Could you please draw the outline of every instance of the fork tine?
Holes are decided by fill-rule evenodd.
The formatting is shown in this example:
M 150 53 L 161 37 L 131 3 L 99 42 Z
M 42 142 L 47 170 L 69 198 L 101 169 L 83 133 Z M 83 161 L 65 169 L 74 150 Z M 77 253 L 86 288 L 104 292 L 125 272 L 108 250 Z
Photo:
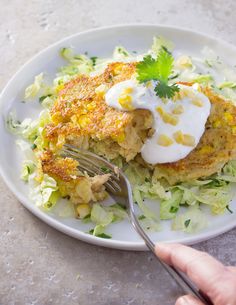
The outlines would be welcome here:
M 83 164 L 84 166 L 92 168 L 97 171 L 97 174 L 102 175 L 104 174 L 100 167 L 97 166 L 97 162 L 91 160 L 90 158 L 95 158 L 91 155 L 90 155 L 84 151 L 75 149 L 76 148 L 72 148 L 68 145 L 64 145 L 65 147 L 69 149 L 62 149 L 62 152 L 65 152 L 66 154 L 70 154 L 74 157 L 78 159 L 78 160 L 82 165 L 82 161 L 84 162 Z M 118 182 L 119 180 L 119 178 L 115 175 L 112 173 L 114 172 L 113 168 L 110 167 L 109 169 L 113 172 L 109 173 L 111 174 L 112 179 Z M 89 156 L 89 158 L 88 159 L 85 155 Z M 107 164 L 106 165 L 107 167 Z
M 90 159 L 83 157 L 81 157 L 80 151 L 76 152 L 76 149 L 69 150 L 67 149 L 62 149 L 61 153 L 65 156 L 71 156 L 75 159 L 78 160 L 79 164 L 78 168 L 83 171 L 87 172 L 90 176 L 100 175 L 104 175 L 104 172 L 100 170 L 100 169 L 95 163 L 90 161 Z M 107 187 L 108 191 L 113 192 L 111 193 L 121 192 L 121 189 L 119 185 L 116 181 L 119 181 L 117 177 L 112 174 L 108 173 L 110 174 L 109 182 L 108 180 L 104 185 Z
M 105 186 L 108 190 L 109 191 L 113 193 L 120 192 L 121 190 L 121 188 L 115 183 L 111 180 L 110 179 L 105 183 L 104 184 Z M 87 174 L 92 177 L 96 174 L 94 172 L 90 170 L 85 167 L 83 167 L 79 165 L 78 168 L 83 171 L 87 173 Z

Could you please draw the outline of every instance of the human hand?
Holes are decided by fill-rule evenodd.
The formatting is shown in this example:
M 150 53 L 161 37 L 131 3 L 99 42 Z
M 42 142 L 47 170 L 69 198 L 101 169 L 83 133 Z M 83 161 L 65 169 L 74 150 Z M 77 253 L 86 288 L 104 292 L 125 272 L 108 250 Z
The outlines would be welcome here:
M 187 275 L 198 287 L 202 291 L 207 295 L 214 305 L 236 305 L 236 267 L 227 267 L 212 257 L 208 254 L 180 244 L 162 244 L 157 245 L 155 249 L 156 255 L 169 265 L 171 265 L 178 269 Z M 192 296 L 188 295 L 180 297 L 176 302 L 175 305 L 203 305 L 203 303 Z

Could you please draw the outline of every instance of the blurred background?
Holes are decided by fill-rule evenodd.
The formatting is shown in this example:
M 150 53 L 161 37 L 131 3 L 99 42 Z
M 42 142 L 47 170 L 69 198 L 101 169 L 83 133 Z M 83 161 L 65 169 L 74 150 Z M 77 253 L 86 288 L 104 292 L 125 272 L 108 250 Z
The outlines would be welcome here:
M 1 217 L 0 256 L 0 304 L 5 305 L 50 304 L 111 305 L 148 304 L 171 305 L 181 292 L 168 278 L 149 252 L 129 252 L 106 249 L 97 247 L 75 240 L 56 231 L 37 219 L 21 206 L 0 179 L 0 213 Z M 236 45 L 236 37 L 235 33 L 236 23 L 235 15 L 236 9 L 236 1 L 231 0 L 199 0 L 195 1 L 185 0 L 146 0 L 50 0 L 46 1 L 38 0 L 0 0 L 0 91 L 9 79 L 25 62 L 42 49 L 62 38 L 78 32 L 97 27 L 126 23 L 148 23 L 179 26 L 199 31 L 227 41 Z M 235 246 L 233 242 L 236 230 L 233 230 L 216 238 L 195 246 L 196 248 L 207 251 L 225 263 L 230 264 L 235 264 Z

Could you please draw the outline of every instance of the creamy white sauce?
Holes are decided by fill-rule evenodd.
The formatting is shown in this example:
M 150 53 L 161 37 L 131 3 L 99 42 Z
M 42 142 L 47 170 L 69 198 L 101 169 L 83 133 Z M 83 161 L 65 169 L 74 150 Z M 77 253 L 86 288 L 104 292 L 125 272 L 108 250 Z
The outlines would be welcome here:
M 116 84 L 107 91 L 105 98 L 107 105 L 122 111 L 130 111 L 120 104 L 119 100 L 126 88 L 132 88 L 132 92 L 128 94 L 131 98 L 131 106 L 135 109 L 146 109 L 152 112 L 154 120 L 153 127 L 155 131 L 152 137 L 148 138 L 141 149 L 141 155 L 145 161 L 151 164 L 174 162 L 184 158 L 197 146 L 205 130 L 205 125 L 210 112 L 211 105 L 208 98 L 203 93 L 199 92 L 195 86 L 191 87 L 180 85 L 180 89 L 188 90 L 191 96 L 188 96 L 176 101 L 168 100 L 164 101 L 156 96 L 153 83 L 148 86 L 138 84 L 136 80 L 128 80 Z M 160 107 L 167 113 L 173 115 L 171 110 L 180 105 L 183 107 L 183 113 L 173 116 L 178 117 L 178 123 L 175 125 L 170 124 L 163 121 L 163 116 L 161 116 L 155 108 Z M 190 135 L 196 140 L 193 146 L 187 146 L 182 144 L 178 144 L 174 139 L 172 135 L 178 131 Z M 163 146 L 158 144 L 158 140 L 161 134 L 167 136 L 173 140 L 172 144 L 168 146 Z M 197 106 L 191 102 L 194 99 L 200 100 L 202 103 L 201 107 Z

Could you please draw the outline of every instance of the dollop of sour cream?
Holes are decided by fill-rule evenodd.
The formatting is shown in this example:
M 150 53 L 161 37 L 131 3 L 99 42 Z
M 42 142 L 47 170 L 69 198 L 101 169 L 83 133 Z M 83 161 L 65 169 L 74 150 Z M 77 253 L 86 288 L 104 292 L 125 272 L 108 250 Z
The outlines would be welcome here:
M 148 138 L 141 149 L 142 158 L 147 162 L 151 164 L 165 163 L 174 162 L 184 158 L 197 146 L 205 130 L 205 125 L 210 112 L 211 104 L 207 96 L 200 92 L 197 85 L 189 86 L 179 85 L 180 89 L 179 93 L 172 99 L 162 99 L 156 96 L 154 89 L 154 83 L 150 82 L 145 85 L 139 83 L 135 80 L 131 79 L 116 84 L 108 90 L 105 96 L 105 101 L 107 105 L 121 111 L 131 111 L 135 109 L 147 109 L 153 114 L 153 128 L 155 131 L 152 137 Z

